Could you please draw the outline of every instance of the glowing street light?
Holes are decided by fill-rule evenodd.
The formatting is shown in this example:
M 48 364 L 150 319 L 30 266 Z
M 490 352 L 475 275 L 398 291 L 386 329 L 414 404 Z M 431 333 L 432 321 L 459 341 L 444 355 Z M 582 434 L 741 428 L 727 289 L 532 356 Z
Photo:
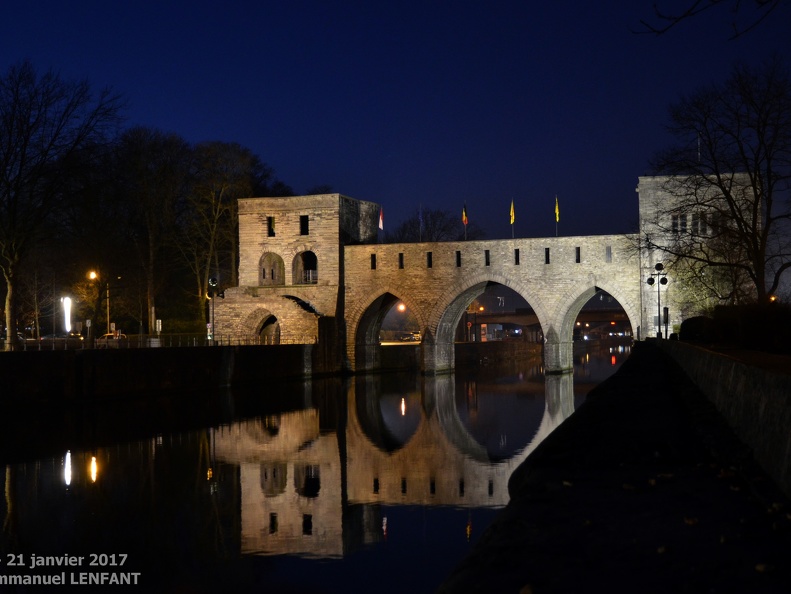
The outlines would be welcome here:
M 72 301 L 70 297 L 62 297 L 61 301 L 63 305 L 64 321 L 64 327 L 67 334 L 71 332 L 71 307 Z

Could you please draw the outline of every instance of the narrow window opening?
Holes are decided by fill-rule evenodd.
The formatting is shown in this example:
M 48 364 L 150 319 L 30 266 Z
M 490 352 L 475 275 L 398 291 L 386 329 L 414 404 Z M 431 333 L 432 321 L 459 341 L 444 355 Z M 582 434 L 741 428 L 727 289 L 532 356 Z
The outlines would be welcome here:
M 673 234 L 677 234 L 679 231 L 679 219 L 678 215 L 672 215 L 671 220 L 671 230 Z
M 406 478 L 402 478 L 401 481 L 401 492 L 402 494 L 406 494 L 407 492 L 407 482 Z
M 403 269 L 404 267 L 404 255 L 403 253 L 399 253 L 398 256 L 398 267 L 399 269 Z
M 275 235 L 275 218 L 271 216 L 267 217 L 267 233 L 268 237 L 274 237 Z
M 680 219 L 681 233 L 683 234 L 687 232 L 687 215 L 683 214 L 685 215 L 681 215 Z
M 460 479 L 459 482 L 459 495 L 460 497 L 464 497 L 465 491 L 465 484 L 464 479 Z
M 374 478 L 373 481 L 373 492 L 374 494 L 378 494 L 379 492 L 379 480 L 378 478 Z
M 300 235 L 309 235 L 309 215 L 300 215 Z
M 461 251 L 457 250 L 456 253 L 456 267 L 461 267 L 461 260 L 462 262 L 461 255 Z
M 576 247 L 575 250 L 575 261 L 576 263 L 580 263 L 581 261 L 581 247 Z
M 303 535 L 312 535 L 313 527 L 312 518 L 312 514 L 303 514 L 303 522 L 302 529 Z
M 427 268 L 432 268 L 433 264 L 433 253 L 431 252 L 427 252 L 426 255 L 426 262 Z
M 516 265 L 520 265 L 520 251 L 517 247 L 517 249 L 514 249 L 514 264 Z
M 371 269 L 374 270 L 376 269 L 376 263 L 377 265 L 376 258 L 376 254 L 371 254 L 370 259 L 371 265 Z
M 434 478 L 431 478 L 429 488 L 430 486 L 430 494 L 435 496 L 436 492 L 436 483 Z
M 607 263 L 612 263 L 612 246 L 607 245 L 605 249 L 605 258 Z
M 486 266 L 490 266 L 490 251 L 488 250 L 484 250 L 485 267 Z
M 548 248 L 545 248 L 545 264 L 550 264 L 550 248 L 546 247 Z
M 278 518 L 277 513 L 269 513 L 269 533 L 274 534 L 278 532 Z
M 491 498 L 493 496 L 494 492 L 494 487 L 493 480 L 490 479 L 488 482 L 488 494 Z

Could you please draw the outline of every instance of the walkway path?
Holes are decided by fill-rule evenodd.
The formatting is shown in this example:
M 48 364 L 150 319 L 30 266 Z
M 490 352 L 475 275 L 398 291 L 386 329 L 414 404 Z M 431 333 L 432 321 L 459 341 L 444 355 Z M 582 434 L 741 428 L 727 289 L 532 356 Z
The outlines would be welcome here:
M 526 594 L 601 592 L 618 593 L 791 592 L 791 503 L 760 469 L 711 405 L 674 362 L 650 343 L 639 343 L 617 374 L 589 393 L 586 403 L 552 433 L 512 475 L 509 487 L 511 502 L 497 517 L 468 558 L 462 561 L 438 592 L 445 594 L 476 592 Z

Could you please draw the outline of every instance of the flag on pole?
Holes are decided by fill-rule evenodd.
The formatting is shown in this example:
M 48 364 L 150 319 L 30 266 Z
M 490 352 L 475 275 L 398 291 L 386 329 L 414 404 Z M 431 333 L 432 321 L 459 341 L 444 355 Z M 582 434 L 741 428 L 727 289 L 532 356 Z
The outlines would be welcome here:
M 384 208 L 380 207 L 379 220 L 378 226 L 380 230 L 384 230 L 383 223 L 383 209 Z
M 466 202 L 465 202 L 463 207 L 462 214 L 462 221 L 465 226 L 468 224 L 468 220 L 466 208 Z
M 556 195 L 555 204 L 555 215 L 556 223 L 559 222 L 559 208 L 558 199 Z
M 513 225 L 515 221 L 515 216 L 514 203 L 512 198 L 510 208 L 510 224 Z

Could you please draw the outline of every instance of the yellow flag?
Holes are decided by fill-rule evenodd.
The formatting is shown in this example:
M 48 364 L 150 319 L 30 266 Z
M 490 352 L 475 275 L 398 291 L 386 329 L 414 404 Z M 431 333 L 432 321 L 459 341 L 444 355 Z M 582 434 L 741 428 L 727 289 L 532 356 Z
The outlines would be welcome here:
M 559 222 L 559 208 L 558 199 L 556 195 L 555 206 L 555 215 L 556 223 Z
M 515 216 L 514 205 L 513 199 L 512 198 L 510 209 L 510 224 L 513 225 L 515 220 Z
M 468 220 L 466 208 L 466 202 L 463 207 L 462 216 L 462 221 L 465 226 L 468 224 Z

